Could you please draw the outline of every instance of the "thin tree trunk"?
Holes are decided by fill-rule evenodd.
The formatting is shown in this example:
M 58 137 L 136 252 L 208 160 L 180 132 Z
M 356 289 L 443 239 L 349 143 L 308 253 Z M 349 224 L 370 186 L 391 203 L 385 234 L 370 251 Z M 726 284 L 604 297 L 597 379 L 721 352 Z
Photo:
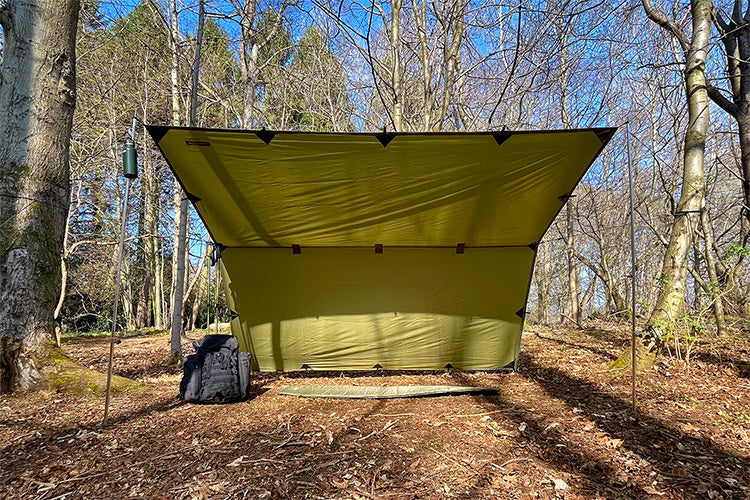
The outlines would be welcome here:
M 709 295 L 713 300 L 713 308 L 718 335 L 724 335 L 726 331 L 725 313 L 724 313 L 722 289 L 719 281 L 716 266 L 716 260 L 714 257 L 714 232 L 708 214 L 708 210 L 704 209 L 700 215 L 700 220 L 704 236 L 705 244 L 705 256 L 707 271 L 709 278 Z
M 153 256 L 152 235 L 151 231 L 153 223 L 150 217 L 153 176 L 150 155 L 146 154 L 143 161 L 144 169 L 141 179 L 141 189 L 143 200 L 140 206 L 139 223 L 138 266 L 142 273 L 136 313 L 136 328 L 142 329 L 150 326 L 150 306 L 152 275 L 153 270 L 151 264 L 151 260 Z M 144 123 L 148 122 L 145 111 L 149 107 L 144 104 Z
M 179 46 L 180 40 L 179 21 L 176 0 L 169 0 L 170 30 L 170 51 L 171 59 L 170 72 L 171 92 L 172 114 L 172 124 L 177 126 L 180 125 L 180 96 L 179 73 L 179 63 L 180 53 Z
M 581 317 L 583 317 L 584 313 L 593 297 L 596 291 L 598 279 L 597 275 L 593 275 L 585 291 L 581 300 Z
M 242 128 L 248 129 L 253 127 L 255 100 L 257 91 L 259 46 L 254 35 L 254 28 L 257 6 L 256 0 L 245 1 L 241 9 L 240 16 L 241 37 L 240 44 L 240 55 L 243 96 Z
M 392 68 L 391 83 L 393 94 L 393 116 L 395 131 L 402 131 L 403 127 L 402 121 L 403 109 L 403 99 L 401 85 L 402 75 L 400 53 L 400 30 L 401 24 L 400 19 L 400 15 L 402 4 L 402 0 L 392 0 L 391 7 L 390 52 L 391 50 Z
M 573 203 L 573 198 L 567 200 L 566 208 L 567 222 L 566 246 L 567 252 L 568 274 L 568 284 L 570 296 L 570 318 L 575 321 L 576 326 L 580 327 L 582 322 L 582 317 L 579 305 L 578 272 L 578 268 L 574 254 L 574 226 L 575 220 Z
M 189 216 L 189 208 L 187 196 L 182 192 L 182 200 L 179 208 L 180 212 L 176 250 L 176 258 L 177 264 L 172 307 L 171 346 L 171 362 L 181 363 L 183 358 L 181 344 L 181 336 L 183 332 L 183 323 L 182 319 L 184 306 L 185 286 L 185 276 L 187 253 L 187 224 Z M 189 116 L 189 126 L 195 126 L 195 119 L 197 104 L 198 81 L 200 69 L 201 49 L 205 16 L 204 1 L 200 0 L 195 55 L 192 73 L 192 83 Z
M 43 2 L 27 0 L 0 3 L 0 23 L 3 28 L 4 43 L 0 73 L 0 200 L 0 253 L 0 393 L 32 389 L 42 381 L 37 363 L 43 353 L 43 340 L 52 336 L 54 329 L 53 315 L 60 291 L 61 257 L 66 216 L 69 206 L 69 149 L 75 98 L 75 38 L 79 9 L 78 0 Z
M 200 268 L 196 276 L 198 280 L 195 294 L 195 300 L 194 300 L 189 323 L 189 327 L 192 331 L 195 329 L 202 304 L 204 295 L 204 287 L 201 283 L 200 278 L 202 275 Z

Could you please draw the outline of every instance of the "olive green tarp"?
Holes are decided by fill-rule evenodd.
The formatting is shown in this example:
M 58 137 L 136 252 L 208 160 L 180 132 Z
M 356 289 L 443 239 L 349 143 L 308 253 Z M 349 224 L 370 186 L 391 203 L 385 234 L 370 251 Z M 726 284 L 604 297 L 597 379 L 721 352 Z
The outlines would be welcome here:
M 251 351 L 255 369 L 269 370 L 439 369 L 447 365 L 461 369 L 499 369 L 515 367 L 537 244 L 575 187 L 616 129 L 521 132 L 424 134 L 351 134 L 221 130 L 151 126 L 147 127 L 220 249 L 228 303 L 236 315 L 231 324 L 243 350 Z

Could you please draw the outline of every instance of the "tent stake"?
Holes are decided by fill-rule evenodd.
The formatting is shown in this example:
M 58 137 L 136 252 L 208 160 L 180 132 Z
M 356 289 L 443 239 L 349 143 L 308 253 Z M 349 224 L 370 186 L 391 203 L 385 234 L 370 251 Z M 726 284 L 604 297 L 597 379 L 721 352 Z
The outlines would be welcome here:
M 632 385 L 631 389 L 632 403 L 632 410 L 634 414 L 637 412 L 636 399 L 636 357 L 637 353 L 636 346 L 636 270 L 636 258 L 634 212 L 634 176 L 631 156 L 630 133 L 629 122 L 626 122 L 627 155 L 629 183 L 630 214 L 631 264 L 631 350 L 631 373 Z
M 107 424 L 109 409 L 114 351 L 114 346 L 116 342 L 115 336 L 117 327 L 117 319 L 119 299 L 119 285 L 121 273 L 128 213 L 130 187 L 133 178 L 137 177 L 137 165 L 134 142 L 136 119 L 134 115 L 129 137 L 126 141 L 123 153 L 123 159 L 124 175 L 127 179 L 121 214 L 121 228 L 118 252 L 117 271 L 116 269 L 112 324 L 107 377 L 105 401 L 105 405 L 102 425 Z

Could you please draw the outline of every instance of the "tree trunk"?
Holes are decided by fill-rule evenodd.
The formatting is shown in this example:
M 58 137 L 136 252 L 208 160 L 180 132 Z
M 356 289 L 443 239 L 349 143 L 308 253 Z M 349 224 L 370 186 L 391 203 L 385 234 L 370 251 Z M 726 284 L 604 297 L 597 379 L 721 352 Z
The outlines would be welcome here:
M 390 47 L 392 63 L 392 69 L 391 82 L 393 94 L 393 118 L 395 131 L 402 131 L 403 127 L 402 121 L 403 111 L 403 101 L 401 85 L 402 76 L 400 52 L 400 15 L 402 4 L 402 0 L 392 0 L 391 5 L 391 14 Z
M 204 286 L 198 281 L 196 289 L 195 298 L 193 306 L 189 323 L 189 329 L 193 331 L 196 327 L 197 322 L 203 300 L 204 294 Z M 199 279 L 201 275 L 200 269 L 197 275 Z
M 708 210 L 704 209 L 700 215 L 700 221 L 704 235 L 705 245 L 705 256 L 707 271 L 709 278 L 709 288 L 708 293 L 710 298 L 713 299 L 713 308 L 717 330 L 717 335 L 721 336 L 726 333 L 726 326 L 723 301 L 722 289 L 718 277 L 714 255 L 714 232 L 708 214 Z
M 183 315 L 185 291 L 185 275 L 187 260 L 187 232 L 188 220 L 190 215 L 187 195 L 181 190 L 182 198 L 179 208 L 179 218 L 176 251 L 176 260 L 177 264 L 172 309 L 171 340 L 171 357 L 170 362 L 181 364 L 182 360 L 181 336 L 183 332 Z M 199 1 L 199 14 L 197 31 L 195 56 L 192 71 L 192 79 L 191 96 L 189 112 L 189 126 L 195 126 L 195 117 L 197 105 L 197 93 L 200 68 L 202 38 L 205 15 L 203 0 Z
M 152 265 L 153 253 L 152 233 L 154 220 L 151 213 L 152 208 L 153 184 L 153 170 L 150 155 L 146 153 L 143 160 L 143 172 L 141 178 L 141 191 L 144 198 L 140 208 L 138 265 L 142 273 L 136 316 L 136 328 L 141 329 L 150 326 L 150 304 L 153 269 Z M 147 116 L 144 116 L 144 124 Z
M 680 41 L 686 56 L 684 75 L 685 88 L 688 106 L 688 126 L 684 141 L 683 175 L 680 199 L 677 205 L 672 230 L 662 265 L 661 287 L 652 313 L 640 342 L 636 345 L 638 369 L 651 368 L 666 336 L 672 331 L 681 314 L 684 303 L 688 257 L 699 213 L 703 209 L 705 189 L 704 167 L 706 135 L 709 123 L 709 112 L 707 86 L 705 71 L 707 51 L 711 28 L 712 1 L 708 0 L 691 0 L 692 28 L 692 40 L 688 42 L 683 32 L 667 19 L 663 13 L 656 11 L 648 0 L 641 0 L 648 17 L 673 34 Z M 612 364 L 616 367 L 630 364 L 631 351 L 629 347 L 622 356 Z
M 61 0 L 54 2 L 37 2 L 30 0 L 15 0 L 0 4 L 0 22 L 3 28 L 4 44 L 0 69 L 0 208 L 0 239 L 0 393 L 32 389 L 42 381 L 38 364 L 43 353 L 43 340 L 54 333 L 53 315 L 60 291 L 61 257 L 66 216 L 69 202 L 69 147 L 75 99 L 75 38 L 79 8 L 78 0 Z
M 240 12 L 240 23 L 241 29 L 240 52 L 241 72 L 243 93 L 242 128 L 248 129 L 253 127 L 255 100 L 257 91 L 259 46 L 254 35 L 254 27 L 257 5 L 257 0 L 246 0 Z
M 567 222 L 566 247 L 567 253 L 568 275 L 568 284 L 570 296 L 570 318 L 575 321 L 576 326 L 580 327 L 582 322 L 582 316 L 579 304 L 578 269 L 574 252 L 574 225 L 575 219 L 574 215 L 573 198 L 567 200 L 566 208 Z
M 179 68 L 179 43 L 180 39 L 179 22 L 176 0 L 169 0 L 170 30 L 170 45 L 171 61 L 170 70 L 171 92 L 172 114 L 172 124 L 177 126 L 180 125 L 180 107 Z
M 539 311 L 537 314 L 540 322 L 545 325 L 549 324 L 550 292 L 550 284 L 552 272 L 549 255 L 549 245 L 542 241 L 538 247 L 536 271 L 533 276 L 536 282 L 537 302 L 536 306 Z
M 742 211 L 746 219 L 750 224 L 750 102 L 740 107 L 740 113 L 737 118 L 739 134 L 741 155 L 742 182 L 744 207 Z M 750 79 L 750 75 L 743 75 L 744 78 Z M 750 24 L 746 24 L 749 28 L 745 28 L 750 31 Z M 750 81 L 747 85 L 750 86 Z

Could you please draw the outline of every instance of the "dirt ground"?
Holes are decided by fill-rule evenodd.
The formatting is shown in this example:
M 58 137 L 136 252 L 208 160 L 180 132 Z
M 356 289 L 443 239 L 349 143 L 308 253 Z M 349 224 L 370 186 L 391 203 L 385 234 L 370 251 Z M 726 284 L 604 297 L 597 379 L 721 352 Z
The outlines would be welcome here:
M 175 400 L 180 376 L 167 370 L 168 340 L 164 335 L 127 338 L 117 348 L 116 373 L 141 380 L 150 391 L 113 397 L 110 426 L 100 427 L 104 398 L 45 393 L 0 398 L 0 498 L 56 499 L 101 498 L 203 499 L 246 498 L 436 499 L 440 498 L 565 499 L 730 499 L 750 499 L 750 335 L 698 345 L 690 365 L 668 358 L 638 378 L 638 413 L 630 413 L 630 376 L 605 369 L 626 344 L 627 327 L 603 327 L 586 330 L 524 333 L 519 370 L 514 374 L 451 373 L 322 377 L 268 374 L 254 377 L 252 400 L 233 404 L 195 405 Z M 277 394 L 284 385 L 321 383 L 370 385 L 451 384 L 501 387 L 500 394 L 375 401 L 307 399 Z M 106 367 L 107 339 L 67 340 L 66 352 L 86 366 L 101 370 Z

